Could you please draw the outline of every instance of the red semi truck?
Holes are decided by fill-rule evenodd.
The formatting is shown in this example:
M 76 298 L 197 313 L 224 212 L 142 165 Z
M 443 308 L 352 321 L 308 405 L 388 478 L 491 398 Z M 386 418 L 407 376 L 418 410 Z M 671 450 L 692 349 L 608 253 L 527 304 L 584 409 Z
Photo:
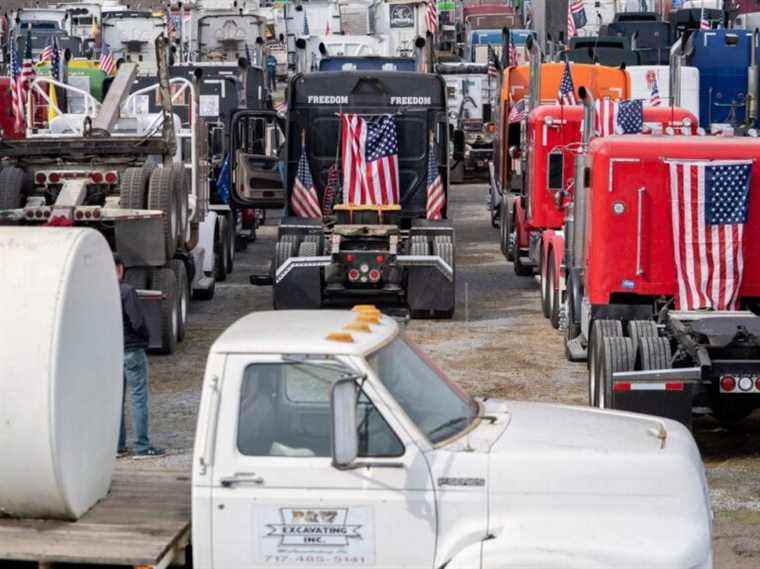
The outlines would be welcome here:
M 651 136 L 630 135 L 596 138 L 577 156 L 576 192 L 564 226 L 567 237 L 565 264 L 568 351 L 576 357 L 587 356 L 589 367 L 589 400 L 593 406 L 655 414 L 690 424 L 693 413 L 709 413 L 728 423 L 739 421 L 760 405 L 760 243 L 760 140 L 749 137 Z M 586 121 L 593 117 L 593 104 L 588 96 L 584 97 Z

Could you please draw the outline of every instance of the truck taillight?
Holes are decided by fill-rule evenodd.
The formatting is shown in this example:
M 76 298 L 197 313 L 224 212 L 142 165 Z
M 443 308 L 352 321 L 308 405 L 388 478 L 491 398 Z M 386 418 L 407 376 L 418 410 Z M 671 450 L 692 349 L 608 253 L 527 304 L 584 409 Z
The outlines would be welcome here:
M 59 173 L 51 173 L 49 176 L 49 182 L 55 184 L 60 182 L 61 177 Z
M 631 383 L 623 382 L 618 382 L 614 383 L 612 391 L 615 392 L 626 392 L 631 390 Z
M 46 184 L 47 180 L 47 176 L 44 172 L 40 172 L 35 175 L 35 180 L 36 184 L 41 185 L 42 185 Z
M 103 174 L 100 172 L 90 172 L 90 177 L 93 182 L 98 184 L 103 182 Z
M 77 210 L 75 213 L 75 218 L 80 220 L 83 219 L 84 215 L 84 212 L 80 210 Z
M 734 390 L 736 386 L 736 381 L 734 377 L 729 375 L 721 376 L 720 382 L 721 390 L 729 392 Z
M 354 256 L 351 254 L 349 254 L 345 256 L 346 262 L 351 263 L 354 261 Z
M 93 218 L 98 219 L 101 217 L 101 210 L 99 209 L 95 209 L 93 212 Z
M 669 382 L 665 383 L 665 390 L 668 391 L 683 391 L 684 389 L 684 384 L 681 382 Z
M 744 376 L 738 380 L 738 386 L 741 391 L 748 391 L 752 390 L 753 384 L 752 378 Z
M 377 269 L 371 269 L 369 272 L 369 277 L 370 281 L 374 282 L 378 282 L 380 280 L 381 274 Z
M 385 259 L 383 255 L 377 255 L 375 260 L 377 264 L 383 264 Z
M 353 268 L 348 271 L 348 277 L 350 281 L 356 281 L 360 278 L 360 274 L 358 270 L 354 268 Z
M 117 173 L 115 172 L 110 172 L 106 173 L 105 178 L 106 183 L 110 184 L 112 185 L 117 183 L 118 179 Z

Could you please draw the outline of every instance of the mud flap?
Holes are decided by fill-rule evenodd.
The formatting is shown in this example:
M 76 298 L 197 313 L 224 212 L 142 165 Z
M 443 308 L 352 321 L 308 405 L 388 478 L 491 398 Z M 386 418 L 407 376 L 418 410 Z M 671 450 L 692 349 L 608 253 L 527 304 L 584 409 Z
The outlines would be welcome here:
M 275 310 L 296 309 L 317 309 L 321 307 L 322 297 L 322 286 L 321 267 L 300 267 L 294 266 L 285 274 L 276 278 L 273 287 L 273 306 Z
M 453 312 L 455 305 L 455 295 L 454 282 L 450 280 L 435 267 L 431 266 L 413 266 L 407 268 L 407 302 L 410 310 L 414 312 L 418 311 Z
M 691 428 L 693 396 L 696 388 L 698 368 L 625 372 L 614 373 L 611 405 L 611 409 L 654 415 L 678 421 Z M 654 375 L 659 375 L 660 382 L 653 379 Z

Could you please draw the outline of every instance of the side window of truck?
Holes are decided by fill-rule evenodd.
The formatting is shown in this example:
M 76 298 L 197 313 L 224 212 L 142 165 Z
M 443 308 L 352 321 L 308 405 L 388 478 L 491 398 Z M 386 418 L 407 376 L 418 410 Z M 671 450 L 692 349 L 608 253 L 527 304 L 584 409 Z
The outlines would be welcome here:
M 249 365 L 245 371 L 240 394 L 237 437 L 238 450 L 244 455 L 253 456 L 331 457 L 331 425 L 330 392 L 332 385 L 341 375 L 335 368 L 310 364 L 288 363 L 263 363 Z M 371 401 L 363 393 L 359 397 L 357 415 L 360 457 L 390 457 L 403 455 L 403 445 Z

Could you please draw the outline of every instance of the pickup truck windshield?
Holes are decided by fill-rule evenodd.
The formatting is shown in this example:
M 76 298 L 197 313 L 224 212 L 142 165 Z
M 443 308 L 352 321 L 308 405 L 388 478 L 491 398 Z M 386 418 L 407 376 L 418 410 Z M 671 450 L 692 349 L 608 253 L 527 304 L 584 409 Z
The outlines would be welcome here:
M 426 358 L 415 346 L 400 338 L 369 356 L 368 362 L 383 384 L 399 403 L 410 418 L 427 437 L 434 444 L 452 437 L 465 430 L 477 417 L 478 407 L 474 400 L 452 382 Z

